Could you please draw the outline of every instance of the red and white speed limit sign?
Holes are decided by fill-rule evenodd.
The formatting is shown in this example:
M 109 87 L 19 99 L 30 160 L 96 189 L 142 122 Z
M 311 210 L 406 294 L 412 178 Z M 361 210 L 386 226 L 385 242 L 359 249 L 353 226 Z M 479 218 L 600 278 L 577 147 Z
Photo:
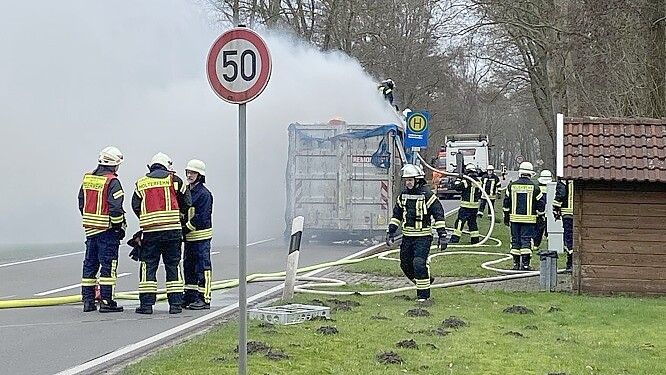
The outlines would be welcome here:
M 218 96 L 225 101 L 236 104 L 246 103 L 257 97 L 265 88 L 270 78 L 272 67 L 270 54 L 266 44 L 262 38 L 252 30 L 242 27 L 238 27 L 230 30 L 221 35 L 214 43 L 209 52 L 207 62 L 207 74 L 210 85 Z

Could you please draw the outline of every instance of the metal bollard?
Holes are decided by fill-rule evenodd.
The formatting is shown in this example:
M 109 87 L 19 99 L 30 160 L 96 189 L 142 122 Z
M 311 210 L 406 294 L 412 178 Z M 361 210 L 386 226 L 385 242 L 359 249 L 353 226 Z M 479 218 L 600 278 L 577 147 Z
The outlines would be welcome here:
M 540 285 L 542 291 L 555 291 L 557 283 L 557 263 L 558 255 L 557 251 L 542 251 L 538 253 L 540 260 Z

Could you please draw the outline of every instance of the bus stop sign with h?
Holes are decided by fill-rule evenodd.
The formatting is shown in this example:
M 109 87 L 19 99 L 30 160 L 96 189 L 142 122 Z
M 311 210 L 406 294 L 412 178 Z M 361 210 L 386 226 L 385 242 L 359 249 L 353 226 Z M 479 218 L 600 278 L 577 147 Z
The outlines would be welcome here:
M 408 112 L 406 116 L 406 129 L 404 141 L 404 146 L 405 150 L 411 150 L 411 163 L 417 163 L 416 153 L 420 151 L 423 148 L 427 148 L 429 131 L 429 113 L 426 111 L 419 111 L 417 112 Z

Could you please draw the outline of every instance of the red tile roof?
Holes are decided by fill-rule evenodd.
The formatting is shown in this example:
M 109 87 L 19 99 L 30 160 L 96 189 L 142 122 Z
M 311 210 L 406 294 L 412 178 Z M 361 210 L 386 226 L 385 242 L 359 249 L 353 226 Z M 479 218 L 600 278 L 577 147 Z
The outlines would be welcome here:
M 626 118 L 603 118 L 588 117 L 584 118 L 564 118 L 563 149 L 564 177 L 581 180 L 643 181 L 660 182 L 666 182 L 666 119 Z

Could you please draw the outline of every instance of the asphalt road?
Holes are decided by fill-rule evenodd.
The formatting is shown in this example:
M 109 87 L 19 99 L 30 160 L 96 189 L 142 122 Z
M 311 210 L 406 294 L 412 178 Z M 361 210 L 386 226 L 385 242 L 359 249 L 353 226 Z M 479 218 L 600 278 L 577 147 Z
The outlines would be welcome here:
M 227 308 L 238 301 L 237 288 L 213 292 L 212 310 L 196 311 L 184 310 L 183 314 L 169 315 L 167 302 L 158 303 L 152 316 L 135 315 L 134 310 L 139 301 L 119 301 L 125 308 L 125 312 L 115 314 L 83 313 L 81 304 L 45 307 L 0 310 L 0 336 L 2 340 L 2 350 L 0 354 L 0 372 L 10 374 L 51 374 L 66 370 L 191 321 L 218 309 Z M 78 294 L 83 255 L 80 248 L 73 248 L 51 257 L 32 259 L 15 259 L 0 264 L 0 299 L 12 299 L 29 298 L 41 295 L 45 297 Z M 279 239 L 255 244 L 248 247 L 248 273 L 284 271 L 286 257 L 286 245 Z M 301 246 L 300 267 L 340 259 L 364 249 L 359 245 L 328 245 L 312 243 Z M 238 277 L 238 250 L 234 247 L 217 247 L 212 250 L 214 280 Z M 119 266 L 117 291 L 136 290 L 138 283 L 138 264 L 125 257 L 130 248 L 122 246 Z M 248 284 L 248 297 L 276 286 L 280 283 Z M 445 210 L 449 211 L 456 207 L 458 201 L 443 201 Z M 163 266 L 158 272 L 158 284 L 163 287 L 164 275 Z

